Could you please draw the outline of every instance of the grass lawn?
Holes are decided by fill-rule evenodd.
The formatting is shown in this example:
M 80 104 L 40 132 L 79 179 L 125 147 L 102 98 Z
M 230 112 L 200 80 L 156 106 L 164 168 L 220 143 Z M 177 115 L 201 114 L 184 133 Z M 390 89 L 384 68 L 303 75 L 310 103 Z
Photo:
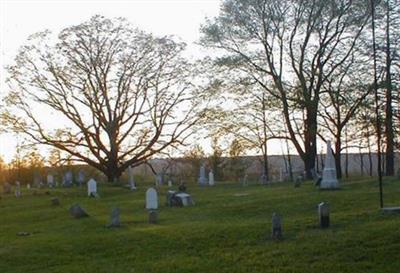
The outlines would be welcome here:
M 196 207 L 170 208 L 164 206 L 166 187 L 159 189 L 160 208 L 158 225 L 147 224 L 148 217 L 144 204 L 146 186 L 135 192 L 119 187 L 98 185 L 100 199 L 89 199 L 86 195 L 86 188 L 60 189 L 50 190 L 51 195 L 45 195 L 42 189 L 39 196 L 23 190 L 23 197 L 18 199 L 10 195 L 3 195 L 0 201 L 0 273 L 57 272 L 93 272 L 97 273 L 162 272 L 230 272 L 302 272 L 306 273 L 351 272 L 400 272 L 400 215 L 385 215 L 379 212 L 378 188 L 376 180 L 364 178 L 341 183 L 341 191 L 318 191 L 309 181 L 297 189 L 287 182 L 270 186 L 253 185 L 246 187 L 230 184 L 219 184 L 212 188 L 201 188 L 194 185 L 187 187 L 196 202 Z M 400 206 L 400 180 L 384 180 L 385 204 Z M 318 227 L 317 204 L 322 201 L 329 202 L 331 210 L 331 228 L 322 230 Z M 270 240 L 272 212 L 278 212 L 283 218 L 283 241 L 277 242 Z M 115 229 L 105 229 L 113 206 L 120 207 L 122 227 Z M 69 207 L 77 201 L 91 216 L 84 219 L 72 219 L 68 211 Z M 55 196 L 60 197 L 61 207 L 52 207 L 49 199 Z M 15 234 L 22 231 L 31 232 L 30 236 L 20 237 Z

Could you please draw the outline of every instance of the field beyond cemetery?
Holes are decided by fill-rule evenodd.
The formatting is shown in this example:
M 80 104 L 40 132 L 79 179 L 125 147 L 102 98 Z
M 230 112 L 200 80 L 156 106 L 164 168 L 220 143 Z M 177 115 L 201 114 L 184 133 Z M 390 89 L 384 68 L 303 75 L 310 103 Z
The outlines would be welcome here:
M 246 187 L 230 184 L 219 184 L 212 188 L 202 188 L 192 185 L 187 188 L 196 202 L 196 207 L 172 208 L 165 207 L 165 194 L 167 187 L 159 189 L 160 208 L 158 225 L 147 224 L 148 217 L 144 205 L 146 187 L 142 186 L 137 192 L 131 192 L 122 187 L 99 185 L 100 199 L 89 199 L 86 195 L 86 189 L 53 189 L 47 196 L 45 188 L 33 196 L 33 190 L 23 192 L 23 197 L 19 199 L 4 194 L 0 200 L 0 272 L 8 273 L 49 272 L 81 272 L 112 273 L 145 272 L 150 273 L 187 272 L 308 272 L 353 272 L 400 272 L 400 215 L 385 215 L 379 212 L 377 180 L 365 179 L 341 182 L 342 189 L 337 191 L 318 191 L 309 181 L 298 189 L 287 183 L 268 186 L 253 185 Z M 387 179 L 384 184 L 386 205 L 400 205 L 400 181 Z M 322 230 L 318 226 L 316 205 L 323 200 L 331 205 L 331 228 Z M 283 240 L 279 242 L 270 240 L 271 226 L 271 216 L 274 211 L 283 216 Z M 109 230 L 104 227 L 109 221 L 111 207 L 120 207 L 122 227 Z M 68 208 L 77 201 L 91 216 L 80 220 L 71 218 Z M 57 207 L 51 206 L 50 199 L 56 196 L 60 198 L 61 206 Z M 17 232 L 29 232 L 30 236 L 17 236 Z

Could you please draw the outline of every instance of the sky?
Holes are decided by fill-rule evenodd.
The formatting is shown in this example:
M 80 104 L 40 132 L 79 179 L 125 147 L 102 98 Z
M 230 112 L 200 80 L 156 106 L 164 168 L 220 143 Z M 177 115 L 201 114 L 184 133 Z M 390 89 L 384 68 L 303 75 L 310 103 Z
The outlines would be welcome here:
M 206 17 L 213 17 L 218 15 L 221 0 L 127 0 L 123 1 L 91 0 L 70 0 L 66 1 L 56 0 L 44 0 L 40 1 L 34 0 L 0 0 L 0 98 L 7 94 L 7 86 L 5 82 L 7 76 L 4 67 L 11 64 L 20 47 L 25 43 L 29 35 L 47 29 L 57 33 L 67 27 L 82 23 L 97 14 L 109 17 L 125 17 L 136 27 L 159 36 L 170 35 L 175 35 L 188 44 L 188 55 L 196 56 L 201 55 L 202 49 L 194 43 L 200 38 L 199 29 Z M 0 154 L 8 163 L 14 155 L 16 143 L 23 139 L 11 134 L 0 134 Z

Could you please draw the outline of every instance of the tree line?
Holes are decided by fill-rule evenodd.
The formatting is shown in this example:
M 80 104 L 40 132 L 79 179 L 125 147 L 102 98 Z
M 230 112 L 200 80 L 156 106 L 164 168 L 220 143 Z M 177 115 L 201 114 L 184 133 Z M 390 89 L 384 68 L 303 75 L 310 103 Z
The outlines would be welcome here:
M 1 115 L 4 128 L 25 136 L 33 143 L 50 146 L 69 156 L 70 160 L 87 164 L 105 174 L 109 182 L 117 180 L 128 166 L 140 166 L 156 156 L 167 156 L 172 149 L 181 149 L 189 140 L 194 141 L 205 127 L 211 137 L 234 138 L 244 150 L 262 154 L 265 180 L 269 179 L 268 158 L 268 141 L 278 139 L 295 149 L 302 159 L 307 178 L 311 178 L 315 173 L 318 141 L 333 140 L 338 177 L 342 177 L 341 154 L 346 149 L 363 149 L 376 150 L 377 142 L 375 138 L 378 132 L 383 132 L 380 144 L 385 150 L 385 175 L 394 175 L 394 155 L 398 142 L 396 135 L 400 116 L 398 91 L 400 78 L 399 43 L 400 6 L 398 0 L 375 1 L 357 0 L 299 0 L 223 0 L 219 15 L 215 18 L 206 19 L 202 26 L 200 43 L 209 54 L 207 58 L 192 61 L 184 57 L 185 44 L 171 37 L 158 37 L 135 28 L 123 18 L 110 19 L 95 15 L 89 21 L 62 30 L 57 36 L 47 31 L 32 35 L 16 56 L 14 64 L 8 66 L 10 91 L 4 102 L 4 110 Z M 42 112 L 50 113 L 56 122 L 50 123 Z M 376 62 L 376 81 L 374 81 L 374 58 Z

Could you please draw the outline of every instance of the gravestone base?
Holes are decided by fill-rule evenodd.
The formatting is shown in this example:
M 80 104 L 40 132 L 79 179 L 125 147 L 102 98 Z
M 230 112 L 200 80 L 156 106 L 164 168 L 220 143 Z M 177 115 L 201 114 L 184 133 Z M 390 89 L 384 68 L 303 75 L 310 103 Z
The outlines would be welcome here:
M 328 228 L 330 224 L 330 220 L 329 216 L 321 216 L 320 219 L 320 227 L 323 228 Z
M 155 210 L 150 210 L 149 213 L 149 223 L 152 224 L 156 224 L 158 220 L 158 212 Z
M 273 228 L 272 233 L 272 239 L 275 240 L 281 240 L 282 238 L 282 231 L 281 227 L 277 228 Z
M 282 226 L 281 219 L 279 215 L 275 213 L 273 213 L 272 220 L 272 233 L 271 238 L 274 240 L 282 240 L 283 236 L 282 235 Z
M 400 213 L 400 207 L 386 207 L 381 209 L 382 213 Z
M 326 189 L 328 190 L 337 189 L 339 188 L 339 184 L 337 179 L 336 176 L 336 169 L 334 168 L 325 168 L 323 172 L 323 176 L 319 186 L 320 186 L 320 189 Z
M 92 198 L 99 198 L 100 197 L 97 193 L 93 192 L 89 194 L 89 197 Z

